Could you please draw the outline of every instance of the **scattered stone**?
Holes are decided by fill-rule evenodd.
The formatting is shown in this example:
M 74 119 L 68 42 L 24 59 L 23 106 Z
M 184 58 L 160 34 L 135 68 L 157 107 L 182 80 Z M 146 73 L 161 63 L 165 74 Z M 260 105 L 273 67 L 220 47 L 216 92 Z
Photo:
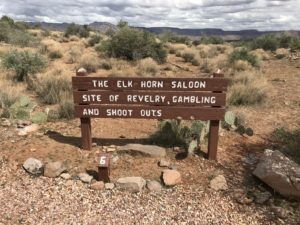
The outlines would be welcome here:
M 254 194 L 255 200 L 254 198 L 255 203 L 259 204 L 263 204 L 268 201 L 271 197 L 272 196 L 271 193 L 267 192 L 258 192 Z
M 147 187 L 150 191 L 157 192 L 161 192 L 162 188 L 162 186 L 160 182 L 153 180 L 152 181 L 148 181 L 147 183 Z
M 97 145 L 97 143 L 93 142 L 92 145 L 92 147 L 96 147 Z
M 72 178 L 70 174 L 68 173 L 63 173 L 59 176 L 62 178 L 66 180 L 70 180 Z
M 17 127 L 19 128 L 23 128 L 32 124 L 32 122 L 28 120 L 18 120 L 17 123 Z
M 261 159 L 253 173 L 256 176 L 271 187 L 282 195 L 286 197 L 300 199 L 300 166 L 285 156 L 278 150 L 274 151 L 266 149 Z
M 114 183 L 105 183 L 105 189 L 110 190 L 114 189 L 115 186 Z
M 285 208 L 273 206 L 271 208 L 275 215 L 280 218 L 282 219 L 287 218 L 288 214 L 287 210 L 283 209 Z
M 32 124 L 30 125 L 29 125 L 23 128 L 26 133 L 32 133 L 38 131 L 40 127 L 39 126 L 38 124 Z
M 178 171 L 174 170 L 167 169 L 162 172 L 162 177 L 163 181 L 166 186 L 173 186 L 178 184 L 182 182 L 181 178 L 181 174 Z
M 22 129 L 22 131 L 21 129 L 18 133 L 18 136 L 26 136 L 27 134 L 27 132 L 26 131 Z
M 160 159 L 160 160 L 158 164 L 160 167 L 169 167 L 170 166 L 170 162 L 168 161 L 164 158 Z
M 60 161 L 55 161 L 57 162 L 51 162 L 47 164 L 46 164 L 44 172 L 44 176 L 51 178 L 53 178 L 57 177 L 67 170 L 66 166 Z
M 42 174 L 44 170 L 44 166 L 42 162 L 40 160 L 33 158 L 29 158 L 24 162 L 23 167 L 27 172 L 33 175 L 40 175 Z
M 249 204 L 253 202 L 253 199 L 246 196 L 241 196 L 241 197 L 236 199 L 238 203 L 245 205 Z
M 227 190 L 228 188 L 227 182 L 224 176 L 223 175 L 219 175 L 217 176 L 210 181 L 210 187 L 215 190 L 217 191 L 222 190 Z
M 119 159 L 119 156 L 117 155 L 113 155 L 112 158 L 112 163 L 115 164 L 116 164 Z
M 81 181 L 85 183 L 91 183 L 92 179 L 93 179 L 93 177 L 86 173 L 79 173 L 78 176 Z
M 117 186 L 122 190 L 128 191 L 134 193 L 136 193 L 142 191 L 143 187 L 146 185 L 146 181 L 141 177 L 122 177 L 124 178 L 119 178 L 117 181 Z
M 144 154 L 148 156 L 155 157 L 165 157 L 166 155 L 166 149 L 158 146 L 152 145 L 133 144 L 132 144 L 128 144 L 124 146 L 119 146 L 117 150 L 117 151 L 134 152 L 138 152 Z
M 67 180 L 65 184 L 65 186 L 69 186 L 68 187 L 73 185 L 74 183 L 74 181 L 72 180 Z
M 90 187 L 92 188 L 90 189 L 97 190 L 103 190 L 105 187 L 105 185 L 103 181 L 97 181 L 99 182 L 94 182 L 93 185 L 92 183 Z
M 106 152 L 112 152 L 116 151 L 116 149 L 112 147 L 108 147 L 107 149 L 106 147 Z

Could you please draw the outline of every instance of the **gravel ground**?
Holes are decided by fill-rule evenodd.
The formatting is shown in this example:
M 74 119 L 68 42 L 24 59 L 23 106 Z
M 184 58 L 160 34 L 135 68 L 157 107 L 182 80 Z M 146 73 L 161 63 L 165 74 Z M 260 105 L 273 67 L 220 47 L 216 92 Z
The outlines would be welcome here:
M 174 188 L 165 189 L 160 193 L 151 193 L 145 189 L 142 193 L 134 194 L 119 191 L 115 189 L 111 191 L 95 191 L 90 189 L 87 184 L 84 184 L 79 181 L 74 181 L 71 186 L 66 185 L 66 181 L 60 178 L 52 179 L 44 177 L 35 178 L 30 176 L 20 168 L 12 168 L 6 163 L 0 163 L 0 224 L 111 224 L 249 224 L 276 224 L 268 221 L 270 217 L 268 210 L 262 207 L 258 208 L 251 206 L 243 206 L 238 204 L 227 195 L 221 192 L 216 192 L 204 190 L 200 187 L 196 188 L 182 184 Z

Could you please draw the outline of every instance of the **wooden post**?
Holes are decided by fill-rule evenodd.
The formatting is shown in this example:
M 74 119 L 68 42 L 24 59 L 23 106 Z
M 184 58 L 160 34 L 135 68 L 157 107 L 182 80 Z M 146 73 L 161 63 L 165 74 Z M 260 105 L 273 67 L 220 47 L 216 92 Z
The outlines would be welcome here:
M 83 149 L 86 150 L 91 150 L 92 146 L 92 142 L 91 125 L 91 119 L 89 118 L 80 118 L 81 128 L 82 146 Z M 81 68 L 76 74 L 76 76 L 87 76 L 87 74 L 85 71 L 81 71 Z M 85 90 L 77 90 L 80 91 L 87 91 Z
M 104 153 L 100 153 L 99 157 L 98 168 L 98 179 L 99 181 L 110 182 L 110 177 L 109 179 L 110 173 L 110 154 Z
M 211 160 L 217 160 L 218 138 L 219 140 L 219 127 L 220 121 L 218 120 L 212 120 L 210 121 L 209 130 L 208 148 L 208 159 Z M 224 75 L 220 73 L 214 73 L 212 77 L 224 77 Z M 219 92 L 212 92 L 215 93 L 221 93 Z

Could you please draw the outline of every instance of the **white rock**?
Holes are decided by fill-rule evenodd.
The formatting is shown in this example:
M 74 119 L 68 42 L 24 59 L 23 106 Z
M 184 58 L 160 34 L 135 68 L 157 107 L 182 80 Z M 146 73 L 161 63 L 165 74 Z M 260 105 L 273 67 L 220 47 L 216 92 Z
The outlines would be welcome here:
M 68 173 L 63 173 L 59 176 L 62 178 L 66 180 L 70 180 L 71 179 L 71 175 Z
M 147 183 L 147 187 L 150 191 L 157 192 L 161 192 L 162 188 L 162 186 L 160 182 L 153 180 L 152 181 L 148 181 Z
M 31 133 L 36 132 L 40 128 L 38 124 L 32 124 L 23 128 L 26 133 Z
M 29 158 L 24 162 L 23 167 L 27 172 L 33 175 L 41 175 L 43 173 L 44 167 L 43 163 L 39 160 L 34 158 Z
M 122 177 L 124 178 L 119 178 L 117 181 L 117 185 L 121 190 L 125 190 L 134 193 L 142 191 L 143 187 L 146 185 L 146 181 L 141 177 Z
M 81 181 L 85 183 L 91 183 L 91 182 L 93 179 L 93 177 L 86 173 L 79 173 L 78 176 Z
M 210 187 L 215 190 L 217 191 L 220 190 L 227 190 L 228 188 L 227 182 L 224 176 L 223 175 L 219 175 L 217 176 L 210 181 Z
M 105 189 L 110 190 L 111 190 L 115 187 L 114 183 L 105 183 Z

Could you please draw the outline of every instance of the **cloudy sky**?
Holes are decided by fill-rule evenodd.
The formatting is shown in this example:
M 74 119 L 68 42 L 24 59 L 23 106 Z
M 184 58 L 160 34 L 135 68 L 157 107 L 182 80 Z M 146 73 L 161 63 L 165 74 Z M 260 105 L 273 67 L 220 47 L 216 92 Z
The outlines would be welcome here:
M 254 29 L 265 30 L 282 30 L 295 29 L 300 30 L 300 0 L 172 0 L 130 0 L 126 1 L 118 0 L 0 0 L 0 15 L 7 15 L 17 20 L 53 22 L 73 22 L 81 24 L 87 24 L 95 21 L 108 22 L 115 24 L 121 19 L 127 21 L 133 26 L 144 26 L 148 27 L 159 26 L 163 26 L 185 28 L 221 28 L 227 30 Z

